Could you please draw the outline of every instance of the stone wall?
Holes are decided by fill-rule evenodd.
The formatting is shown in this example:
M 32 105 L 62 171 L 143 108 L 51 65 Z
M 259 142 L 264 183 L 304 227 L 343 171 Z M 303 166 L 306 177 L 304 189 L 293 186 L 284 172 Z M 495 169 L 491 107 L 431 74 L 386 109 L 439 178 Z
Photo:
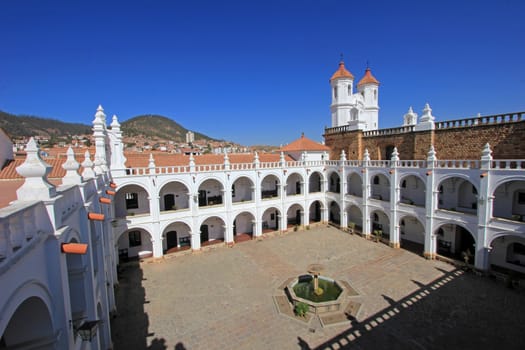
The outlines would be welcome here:
M 353 131 L 333 133 L 325 133 L 325 144 L 331 148 L 330 159 L 338 159 L 343 148 L 347 155 L 347 159 L 362 159 L 365 149 L 368 149 L 371 160 L 388 159 L 389 148 L 397 147 L 401 159 L 426 159 L 430 146 L 434 145 L 438 159 L 480 159 L 481 151 L 486 143 L 490 144 L 495 159 L 525 159 L 525 121 L 514 122 L 487 124 L 445 128 L 428 131 L 409 132 L 394 134 L 383 134 L 379 129 L 377 135 L 368 136 L 361 131 Z

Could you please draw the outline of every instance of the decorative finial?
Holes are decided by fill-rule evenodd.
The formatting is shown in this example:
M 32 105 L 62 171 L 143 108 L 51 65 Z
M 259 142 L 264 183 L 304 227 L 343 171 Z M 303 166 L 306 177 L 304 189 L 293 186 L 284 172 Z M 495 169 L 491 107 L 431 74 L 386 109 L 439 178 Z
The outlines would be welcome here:
M 95 174 L 93 168 L 93 162 L 91 161 L 91 157 L 90 153 L 87 149 L 84 155 L 85 158 L 81 165 L 82 165 L 83 169 L 82 176 L 83 179 L 90 179 L 95 177 Z
M 369 61 L 367 58 L 366 63 L 366 69 L 369 70 L 370 69 L 369 66 Z
M 391 161 L 394 162 L 399 161 L 399 153 L 397 147 L 394 147 L 393 151 L 391 155 Z
M 344 63 L 344 58 L 343 53 L 340 53 L 340 63 Z
M 41 160 L 39 147 L 33 137 L 32 137 L 26 146 L 26 158 L 24 162 L 16 168 L 16 172 L 20 175 L 25 178 L 24 184 L 16 190 L 18 200 L 24 201 L 48 199 L 55 196 L 56 192 L 54 186 L 48 182 L 47 175 L 51 172 L 52 166 Z
M 70 146 L 66 152 L 67 156 L 66 161 L 62 164 L 62 168 L 67 171 L 62 180 L 62 184 L 80 184 L 82 181 L 82 179 L 78 172 L 80 165 L 75 159 L 73 150 Z

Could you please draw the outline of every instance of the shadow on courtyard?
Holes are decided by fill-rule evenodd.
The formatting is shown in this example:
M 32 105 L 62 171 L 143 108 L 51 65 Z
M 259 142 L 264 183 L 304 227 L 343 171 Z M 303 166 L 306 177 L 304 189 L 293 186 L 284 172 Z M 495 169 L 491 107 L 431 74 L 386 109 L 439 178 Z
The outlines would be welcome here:
M 353 320 L 351 326 L 345 331 L 314 348 L 310 347 L 304 339 L 298 337 L 298 347 L 302 349 L 344 349 L 348 348 L 369 349 L 525 349 L 525 306 L 523 292 L 510 289 L 490 279 L 457 269 L 450 272 L 436 268 L 444 274 L 427 285 L 412 279 L 417 288 L 414 292 L 397 301 L 386 295 L 382 296 L 389 306 L 360 322 Z M 494 288 L 499 289 L 494 293 L 490 291 Z
M 117 306 L 117 316 L 111 320 L 111 324 L 112 338 L 115 350 L 143 349 L 152 350 L 167 350 L 166 339 L 155 337 L 155 334 L 148 331 L 149 323 L 148 316 L 144 309 L 144 304 L 149 303 L 142 283 L 144 279 L 142 270 L 139 261 L 130 261 L 119 265 L 119 285 L 115 290 L 115 295 Z M 186 350 L 186 347 L 181 343 L 177 343 L 173 350 Z

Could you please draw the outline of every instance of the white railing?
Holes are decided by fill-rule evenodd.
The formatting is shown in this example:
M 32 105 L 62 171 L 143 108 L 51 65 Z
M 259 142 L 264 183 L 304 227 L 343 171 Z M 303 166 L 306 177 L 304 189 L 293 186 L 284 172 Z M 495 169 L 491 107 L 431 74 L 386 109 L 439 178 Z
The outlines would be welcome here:
M 491 165 L 491 169 L 494 170 L 524 170 L 525 168 L 525 160 L 493 160 Z
M 439 160 L 433 161 L 433 164 L 425 160 L 397 160 L 395 165 L 399 168 L 429 168 L 432 164 L 434 168 L 449 169 L 479 169 L 481 164 L 481 160 L 468 160 L 455 159 L 451 160 Z M 142 176 L 156 174 L 182 174 L 191 172 L 191 166 L 164 166 L 153 168 L 144 167 L 134 168 L 129 168 L 126 170 L 127 176 Z M 285 163 L 284 168 L 304 168 L 311 171 L 310 167 L 341 167 L 341 160 L 320 160 L 318 161 L 289 161 Z M 372 160 L 368 161 L 358 160 L 347 160 L 342 163 L 343 167 L 358 168 L 364 167 L 377 168 L 390 168 L 394 164 L 389 160 Z M 491 170 L 525 170 L 525 160 L 521 159 L 502 159 L 491 161 Z M 215 172 L 226 171 L 226 166 L 223 164 L 201 164 L 194 167 L 194 172 Z M 229 171 L 256 170 L 256 163 L 233 163 L 229 165 Z M 282 169 L 283 165 L 281 162 L 263 162 L 259 164 L 258 169 Z
M 35 238 L 46 231 L 52 232 L 52 228 L 45 208 L 42 202 L 32 202 L 21 204 L 13 204 L 7 207 L 0 209 L 0 266 L 4 265 L 15 255 L 19 256 L 27 251 L 31 250 L 30 246 Z
M 434 165 L 436 168 L 457 169 L 479 169 L 480 165 L 480 161 L 478 160 L 436 160 L 438 161 L 434 161 Z
M 456 128 L 473 127 L 481 125 L 486 125 L 508 123 L 524 121 L 523 116 L 524 112 L 516 112 L 514 113 L 510 113 L 494 115 L 484 116 L 478 116 L 474 117 L 455 120 L 444 121 L 436 122 L 435 125 L 436 129 L 447 129 Z
M 402 168 L 426 168 L 427 166 L 427 161 L 425 160 L 401 160 L 397 161 L 397 167 Z

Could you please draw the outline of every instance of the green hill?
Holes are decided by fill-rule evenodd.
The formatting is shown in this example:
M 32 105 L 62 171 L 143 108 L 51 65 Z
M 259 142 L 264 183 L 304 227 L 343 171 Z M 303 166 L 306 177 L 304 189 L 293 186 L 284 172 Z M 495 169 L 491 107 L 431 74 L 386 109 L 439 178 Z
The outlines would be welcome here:
M 66 138 L 75 135 L 88 135 L 92 134 L 92 126 L 78 123 L 71 123 L 60 121 L 55 119 L 24 115 L 16 115 L 0 111 L 0 127 L 9 136 L 13 139 L 22 137 L 39 136 L 47 137 L 55 139 L 60 138 Z M 171 119 L 160 115 L 140 115 L 121 123 L 121 129 L 125 137 L 141 136 L 148 139 L 154 139 L 171 140 L 177 142 L 185 142 L 186 133 L 188 130 Z M 200 133 L 194 131 L 195 140 L 203 139 L 208 140 L 216 140 Z
M 0 112 L 0 127 L 12 138 L 36 136 L 36 135 L 49 137 L 53 136 L 60 137 L 65 137 L 75 135 L 91 134 L 92 130 L 91 126 L 78 123 L 70 123 L 59 121 L 60 120 L 24 115 L 16 115 L 1 111 Z
M 126 137 L 141 136 L 152 139 L 154 138 L 166 140 L 171 140 L 177 142 L 185 142 L 186 133 L 190 131 L 173 120 L 163 116 L 157 115 L 140 115 L 121 123 L 121 129 Z M 203 139 L 208 140 L 215 140 L 205 135 L 194 131 L 195 140 Z

